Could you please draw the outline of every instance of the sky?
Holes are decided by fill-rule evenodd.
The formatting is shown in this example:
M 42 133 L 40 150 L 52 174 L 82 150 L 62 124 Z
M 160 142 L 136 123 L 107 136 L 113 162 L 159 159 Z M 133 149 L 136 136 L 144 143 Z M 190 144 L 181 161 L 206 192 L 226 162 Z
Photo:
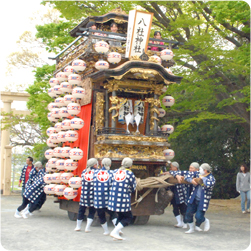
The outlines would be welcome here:
M 2 34 L 0 44 L 1 44 L 0 49 L 0 70 L 1 78 L 0 91 L 4 91 L 6 87 L 14 83 L 20 83 L 18 84 L 27 83 L 33 83 L 34 77 L 31 69 L 27 69 L 17 70 L 13 71 L 12 77 L 6 74 L 7 70 L 7 65 L 6 60 L 9 54 L 18 50 L 16 42 L 23 33 L 25 31 L 31 31 L 35 33 L 35 24 L 30 19 L 36 11 L 42 11 L 46 9 L 46 7 L 40 4 L 42 0 L 14 0 L 12 1 L 2 1 L 1 4 L 0 16 L 1 26 L 1 30 L 0 28 Z M 17 110 L 22 110 L 25 106 L 25 102 L 16 102 L 12 104 L 12 108 L 20 108 Z M 1 106 L 2 108 L 2 101 Z

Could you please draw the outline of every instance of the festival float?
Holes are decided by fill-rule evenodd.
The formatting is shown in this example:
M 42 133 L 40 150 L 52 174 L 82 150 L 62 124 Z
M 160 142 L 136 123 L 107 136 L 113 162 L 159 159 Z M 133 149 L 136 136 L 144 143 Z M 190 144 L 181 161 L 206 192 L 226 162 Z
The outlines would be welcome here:
M 48 138 L 47 142 L 50 149 L 45 152 L 45 156 L 48 160 L 45 192 L 59 198 L 55 202 L 59 203 L 60 209 L 68 210 L 68 215 L 71 220 L 76 220 L 79 204 L 81 189 L 80 180 L 82 171 L 85 169 L 87 160 L 93 157 L 100 161 L 106 156 L 112 160 L 112 170 L 120 167 L 122 159 L 128 157 L 133 159 L 132 169 L 137 179 L 137 190 L 132 195 L 132 210 L 134 224 L 145 224 L 151 215 L 158 215 L 163 214 L 173 195 L 171 191 L 164 189 L 176 182 L 169 175 L 157 177 L 159 170 L 175 155 L 168 142 L 168 135 L 174 131 L 173 126 L 160 124 L 160 119 L 168 115 L 162 106 L 171 107 L 175 101 L 167 92 L 169 85 L 180 83 L 182 77 L 174 75 L 170 69 L 175 64 L 173 60 L 173 50 L 180 44 L 175 41 L 164 39 L 150 39 L 164 42 L 164 45 L 154 44 L 149 39 L 153 14 L 134 10 L 130 11 L 129 15 L 118 8 L 102 16 L 91 16 L 85 19 L 70 32 L 71 37 L 77 37 L 70 45 L 52 59 L 56 61 L 56 70 L 50 80 L 50 87 L 48 94 L 55 100 L 47 106 L 50 111 L 48 117 L 52 125 L 47 131 Z M 89 21 L 96 22 L 97 30 L 92 30 L 86 27 Z M 118 33 L 109 32 L 111 23 L 116 23 L 118 27 Z M 153 51 L 147 47 L 153 45 L 161 50 Z M 121 46 L 112 46 L 113 42 L 117 42 Z M 160 178 L 159 182 L 154 178 Z

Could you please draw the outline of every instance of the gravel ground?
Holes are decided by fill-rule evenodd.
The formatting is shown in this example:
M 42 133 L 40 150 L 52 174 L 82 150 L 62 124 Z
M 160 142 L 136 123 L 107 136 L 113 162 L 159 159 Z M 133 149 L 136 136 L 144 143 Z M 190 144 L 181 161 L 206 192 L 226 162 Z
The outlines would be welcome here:
M 174 217 L 170 206 L 167 207 L 164 214 L 159 216 L 152 216 L 146 225 L 131 225 L 123 229 L 125 241 L 115 241 L 109 236 L 104 236 L 101 226 L 92 226 L 92 233 L 85 233 L 84 231 L 74 232 L 76 222 L 69 220 L 66 211 L 60 210 L 58 204 L 54 203 L 55 198 L 47 196 L 47 200 L 41 210 L 41 212 L 35 211 L 33 216 L 26 219 L 18 219 L 14 218 L 14 213 L 16 209 L 21 203 L 21 194 L 16 194 L 9 196 L 1 196 L 1 244 L 3 249 L 10 250 L 95 250 L 191 250 L 244 250 L 248 248 L 250 244 L 250 214 L 241 214 L 240 199 L 222 200 L 212 200 L 205 216 L 210 219 L 211 229 L 207 232 L 196 232 L 192 234 L 186 234 L 184 229 L 175 228 L 176 221 Z M 113 229 L 111 222 L 109 222 L 109 230 Z M 85 222 L 82 223 L 82 230 L 85 226 Z

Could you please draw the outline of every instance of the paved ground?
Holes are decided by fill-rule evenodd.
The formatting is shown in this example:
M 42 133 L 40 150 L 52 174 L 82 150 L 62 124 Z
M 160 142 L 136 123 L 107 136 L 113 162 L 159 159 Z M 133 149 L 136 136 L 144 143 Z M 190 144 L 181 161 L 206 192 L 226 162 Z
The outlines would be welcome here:
M 151 216 L 149 222 L 143 226 L 131 225 L 123 229 L 125 241 L 113 241 L 111 237 L 107 236 L 103 236 L 103 232 L 101 226 L 92 227 L 92 233 L 85 233 L 84 231 L 74 232 L 76 222 L 68 220 L 67 212 L 58 208 L 58 204 L 53 203 L 54 198 L 47 196 L 47 200 L 40 212 L 35 212 L 34 215 L 27 219 L 17 219 L 13 216 L 16 208 L 21 204 L 21 195 L 1 196 L 1 246 L 7 250 L 102 250 L 201 250 L 244 250 L 248 248 L 250 244 L 250 214 L 242 214 L 240 210 L 240 200 L 212 200 L 207 215 L 211 223 L 211 228 L 209 232 L 197 232 L 193 234 L 185 234 L 183 229 L 177 229 L 172 226 L 176 223 L 170 207 L 168 207 L 163 215 L 159 216 Z M 82 228 L 84 229 L 85 223 L 83 221 Z M 110 223 L 109 227 L 112 231 L 112 226 Z

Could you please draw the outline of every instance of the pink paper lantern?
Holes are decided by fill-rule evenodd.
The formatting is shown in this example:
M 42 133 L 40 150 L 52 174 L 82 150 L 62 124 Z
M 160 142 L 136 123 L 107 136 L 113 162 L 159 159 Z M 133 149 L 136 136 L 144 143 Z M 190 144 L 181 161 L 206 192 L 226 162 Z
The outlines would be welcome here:
M 112 52 L 107 55 L 107 59 L 109 62 L 110 63 L 115 64 L 120 62 L 121 60 L 121 55 L 119 53 L 115 52 Z
M 53 98 L 55 98 L 57 96 L 55 92 L 54 93 L 54 88 L 52 87 L 53 88 L 49 88 L 48 91 L 48 95 Z
M 65 106 L 64 99 L 63 97 L 59 97 L 55 99 L 55 102 L 58 107 L 59 108 Z
M 71 124 L 71 120 L 70 119 L 66 119 L 62 121 L 62 128 L 63 130 L 67 130 L 72 129 Z
M 63 192 L 66 187 L 66 185 L 57 185 L 54 187 L 54 191 L 56 195 L 61 196 L 63 195 Z
M 53 87 L 58 84 L 59 84 L 59 80 L 56 78 L 51 78 L 49 81 L 50 86 Z
M 76 100 L 83 99 L 85 96 L 85 89 L 84 89 L 80 87 L 75 87 L 72 91 L 72 95 Z
M 65 169 L 64 164 L 65 160 L 61 159 L 60 159 L 56 161 L 56 169 L 59 170 L 64 170 Z
M 78 138 L 78 132 L 72 130 L 68 130 L 65 135 L 66 140 L 70 142 L 75 142 Z
M 70 178 L 74 177 L 73 176 L 73 173 L 69 172 L 65 172 L 61 174 L 61 182 L 66 183 L 68 183 Z
M 167 96 L 163 97 L 162 101 L 163 105 L 170 107 L 170 106 L 174 105 L 175 101 L 175 99 L 171 96 Z
M 109 63 L 103 60 L 100 60 L 95 63 L 95 68 L 98 70 L 102 70 L 110 68 L 109 67 Z
M 78 162 L 76 161 L 71 160 L 73 159 L 67 159 L 65 162 L 65 169 L 69 171 L 73 171 L 77 169 L 78 167 Z
M 78 59 L 74 60 L 72 63 L 72 67 L 74 70 L 74 71 L 78 72 L 82 72 L 86 69 L 86 65 L 85 61 Z
M 69 76 L 69 75 L 74 73 L 74 68 L 71 66 L 69 65 L 65 67 L 63 72 L 68 76 Z
M 66 82 L 62 82 L 60 85 L 60 89 L 62 93 L 62 94 L 71 93 L 72 91 L 72 85 L 71 87 L 70 83 Z
M 71 127 L 75 129 L 81 129 L 84 125 L 84 121 L 82 119 L 78 118 L 74 118 L 72 119 L 71 120 Z
M 67 146 L 63 147 L 62 146 L 61 153 L 62 157 L 69 158 L 70 152 L 70 150 L 73 148 L 69 147 L 65 147 Z
M 107 42 L 103 41 L 99 41 L 95 43 L 94 48 L 96 51 L 96 52 L 100 53 L 104 53 L 108 52 L 109 48 L 109 44 Z
M 72 94 L 68 94 L 64 96 L 64 101 L 65 105 L 68 105 L 70 103 L 74 103 L 76 101 L 75 97 L 72 96 Z
M 65 107 L 61 107 L 59 110 L 59 116 L 64 119 L 65 118 L 66 118 L 71 115 L 69 114 L 67 108 Z
M 164 157 L 168 160 L 170 160 L 174 158 L 175 154 L 173 150 L 171 149 L 167 149 L 163 151 Z
M 53 108 L 58 108 L 57 104 L 53 102 L 51 103 L 49 103 L 47 107 L 49 111 L 52 111 Z
M 57 135 L 57 139 L 60 143 L 65 142 L 67 141 L 65 137 L 66 132 L 64 131 L 60 131 L 62 132 L 58 132 Z
M 165 49 L 161 51 L 160 56 L 163 60 L 171 60 L 172 59 L 174 55 L 172 51 L 168 49 Z
M 46 185 L 44 188 L 44 192 L 49 195 L 51 195 L 55 194 L 54 187 L 55 189 L 56 184 L 48 184 L 50 185 Z
M 50 135 L 49 138 L 50 139 L 52 143 L 59 143 L 59 142 L 57 138 L 57 133 L 54 133 Z
M 68 113 L 73 116 L 76 115 L 77 115 L 81 112 L 81 108 L 80 104 L 76 103 L 69 103 L 67 106 Z
M 81 187 L 82 183 L 82 181 L 81 177 L 73 177 L 69 179 L 69 183 L 70 187 L 74 188 L 78 188 Z
M 43 179 L 45 183 L 50 184 L 52 181 L 52 174 L 46 174 L 43 178 Z
M 82 80 L 81 81 L 81 76 L 78 74 L 72 74 L 70 75 L 69 75 L 68 79 L 69 85 L 70 83 L 72 87 L 80 85 Z
M 65 188 L 65 189 L 63 193 L 64 197 L 69 200 L 76 198 L 78 194 L 78 190 L 74 190 L 73 188 L 69 187 Z
M 74 148 L 70 150 L 70 154 L 69 157 L 73 160 L 78 160 L 82 159 L 83 155 L 83 151 L 79 148 Z
M 58 144 L 53 143 L 49 137 L 46 141 L 46 142 L 49 147 L 56 147 L 57 145 Z
M 173 133 L 174 129 L 175 128 L 171 125 L 164 125 L 161 127 L 161 131 L 169 134 Z
M 53 156 L 57 157 L 61 157 L 61 151 L 60 153 L 61 147 L 57 147 L 53 149 Z
M 46 150 L 44 154 L 46 159 L 51 159 L 54 155 L 54 150 L 53 149 L 50 149 Z
M 54 127 L 49 127 L 46 131 L 46 133 L 49 137 L 52 133 L 56 133 L 57 132 L 55 128 Z
M 54 173 L 51 175 L 52 181 L 52 183 L 56 183 L 56 184 L 61 182 L 61 173 Z
M 60 72 L 56 74 L 56 78 L 58 79 L 60 83 L 66 81 L 67 81 L 68 77 L 66 73 L 62 72 Z

